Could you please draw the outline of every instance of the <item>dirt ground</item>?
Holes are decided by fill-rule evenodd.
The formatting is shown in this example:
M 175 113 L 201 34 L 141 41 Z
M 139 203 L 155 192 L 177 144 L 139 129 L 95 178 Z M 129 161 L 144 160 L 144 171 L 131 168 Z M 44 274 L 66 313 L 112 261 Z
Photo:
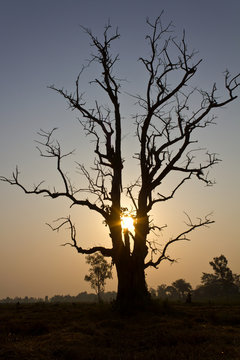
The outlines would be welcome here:
M 26 359 L 54 360 L 116 359 L 120 360 L 141 359 L 208 360 L 240 360 L 240 305 L 218 305 L 174 304 L 164 302 L 155 304 L 147 311 L 130 315 L 122 315 L 114 311 L 110 305 L 84 304 L 49 304 L 43 303 L 22 305 L 6 304 L 0 304 L 0 359 L 9 360 L 14 359 L 19 360 Z

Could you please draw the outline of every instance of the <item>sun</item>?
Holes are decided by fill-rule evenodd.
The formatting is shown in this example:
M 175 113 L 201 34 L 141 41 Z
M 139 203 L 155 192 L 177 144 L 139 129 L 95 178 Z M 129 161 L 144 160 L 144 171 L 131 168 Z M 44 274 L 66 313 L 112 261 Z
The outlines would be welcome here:
M 130 232 L 134 232 L 135 228 L 134 227 L 134 219 L 130 216 L 122 216 L 121 219 L 121 225 L 123 230 L 129 230 Z

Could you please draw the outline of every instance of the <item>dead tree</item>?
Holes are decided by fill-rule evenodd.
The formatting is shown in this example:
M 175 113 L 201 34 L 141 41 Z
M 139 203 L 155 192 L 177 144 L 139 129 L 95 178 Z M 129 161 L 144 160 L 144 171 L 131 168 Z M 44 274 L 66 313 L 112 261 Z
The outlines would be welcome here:
M 201 149 L 196 144 L 195 133 L 206 128 L 214 123 L 213 111 L 230 103 L 237 98 L 235 91 L 239 85 L 239 74 L 232 77 L 228 71 L 225 72 L 225 95 L 220 96 L 214 83 L 210 92 L 191 87 L 191 82 L 202 60 L 195 60 L 196 53 L 188 51 L 184 32 L 180 42 L 173 37 L 172 24 L 164 26 L 160 16 L 153 22 L 147 21 L 149 33 L 146 37 L 150 50 L 149 56 L 139 58 L 148 77 L 144 95 L 133 95 L 140 110 L 140 115 L 136 115 L 134 119 L 139 146 L 139 151 L 134 155 L 139 165 L 139 178 L 129 186 L 123 187 L 122 173 L 124 165 L 121 147 L 122 131 L 120 100 L 120 88 L 123 84 L 115 75 L 115 65 L 119 59 L 118 55 L 114 56 L 111 51 L 111 46 L 119 37 L 118 30 L 112 32 L 111 26 L 107 25 L 103 34 L 103 39 L 99 40 L 89 29 L 83 29 L 89 37 L 95 53 L 77 77 L 74 92 L 70 93 L 53 85 L 49 87 L 65 98 L 70 108 L 78 113 L 83 132 L 95 140 L 95 157 L 94 167 L 91 171 L 79 162 L 78 167 L 87 180 L 88 186 L 75 188 L 62 169 L 62 159 L 72 153 L 63 154 L 60 145 L 54 138 L 54 129 L 50 132 L 40 131 L 39 150 L 42 157 L 51 157 L 56 160 L 56 168 L 64 186 L 63 191 L 50 190 L 44 186 L 42 182 L 30 190 L 21 183 L 18 167 L 11 178 L 1 177 L 1 180 L 19 187 L 27 194 L 46 195 L 53 199 L 64 197 L 69 199 L 71 206 L 78 205 L 101 215 L 109 229 L 112 245 L 111 249 L 100 246 L 83 248 L 77 239 L 76 229 L 70 217 L 59 219 L 58 225 L 52 228 L 58 230 L 68 224 L 72 237 L 67 243 L 82 254 L 92 254 L 98 251 L 103 255 L 111 258 L 116 267 L 118 282 L 118 291 L 117 300 L 123 304 L 132 304 L 141 303 L 149 297 L 145 277 L 145 270 L 150 267 L 157 267 L 163 260 L 174 261 L 168 251 L 171 245 L 177 242 L 189 239 L 188 235 L 195 229 L 209 225 L 213 222 L 209 216 L 194 223 L 189 217 L 187 227 L 181 234 L 167 240 L 160 249 L 151 242 L 151 230 L 162 230 L 161 226 L 154 225 L 149 219 L 153 207 L 171 199 L 183 185 L 193 179 L 199 180 L 209 186 L 214 183 L 208 178 L 208 170 L 220 161 L 215 154 L 206 152 L 206 158 L 202 162 L 202 155 L 198 156 Z M 107 97 L 109 101 L 108 107 L 101 105 L 96 101 L 94 107 L 89 108 L 80 89 L 82 72 L 94 63 L 98 63 L 100 76 L 92 81 Z M 132 203 L 132 215 L 134 222 L 134 231 L 122 230 L 121 217 L 128 211 L 122 202 L 124 192 Z M 178 183 L 165 194 L 161 192 L 161 183 L 173 174 L 177 174 Z M 129 244 L 131 240 L 133 244 L 132 249 Z M 190 106 L 193 98 L 194 107 Z

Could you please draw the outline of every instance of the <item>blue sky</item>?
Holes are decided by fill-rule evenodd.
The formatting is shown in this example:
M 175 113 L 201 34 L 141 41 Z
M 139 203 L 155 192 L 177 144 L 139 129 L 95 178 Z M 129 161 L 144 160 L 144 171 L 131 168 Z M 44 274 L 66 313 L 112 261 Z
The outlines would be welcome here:
M 223 83 L 223 71 L 227 68 L 234 74 L 240 72 L 240 25 L 239 21 L 240 5 L 238 0 L 222 1 L 192 1 L 182 0 L 154 1 L 121 1 L 31 0 L 0 1 L 0 42 L 1 50 L 0 65 L 1 73 L 0 96 L 0 175 L 9 175 L 18 163 L 23 181 L 30 185 L 46 178 L 51 185 L 57 182 L 52 164 L 38 157 L 34 141 L 40 128 L 48 130 L 58 126 L 58 136 L 67 152 L 77 147 L 82 162 L 88 163 L 91 152 L 89 143 L 82 135 L 75 114 L 68 110 L 63 99 L 46 87 L 52 84 L 72 90 L 77 74 L 91 52 L 88 39 L 80 28 L 81 24 L 100 36 L 104 26 L 110 18 L 113 27 L 118 26 L 121 37 L 113 50 L 120 54 L 120 61 L 117 67 L 120 77 L 127 79 L 123 90 L 135 93 L 144 91 L 145 75 L 137 59 L 148 51 L 145 37 L 147 29 L 145 21 L 146 17 L 153 19 L 164 10 L 164 22 L 173 21 L 177 35 L 181 37 L 184 28 L 189 46 L 199 51 L 199 57 L 203 59 L 195 81 L 200 88 L 209 89 L 215 80 L 220 90 Z M 240 273 L 239 258 L 240 248 L 238 223 L 240 198 L 239 193 L 239 139 L 240 129 L 239 114 L 240 104 L 238 100 L 218 113 L 218 125 L 200 136 L 202 146 L 208 147 L 210 151 L 219 153 L 222 161 L 211 173 L 217 179 L 214 188 L 205 188 L 200 184 L 194 184 L 182 191 L 173 202 L 156 211 L 155 215 L 161 223 L 169 222 L 169 229 L 166 236 L 174 235 L 178 229 L 182 230 L 185 210 L 193 216 L 201 216 L 213 211 L 216 222 L 212 227 L 194 234 L 191 243 L 177 245 L 170 253 L 180 260 L 175 265 L 163 264 L 158 271 L 149 271 L 147 279 L 150 286 L 171 282 L 181 277 L 195 285 L 199 283 L 202 271 L 210 271 L 208 261 L 222 253 L 229 259 L 229 264 L 235 273 Z M 69 211 L 67 202 L 55 202 L 44 198 L 27 197 L 18 189 L 0 183 L 1 214 L 0 247 L 0 298 L 7 296 L 42 296 L 63 293 L 76 294 L 89 288 L 83 279 L 87 269 L 84 258 L 69 249 L 58 246 L 66 240 L 67 233 L 53 234 L 45 224 L 61 216 L 67 215 Z M 96 234 L 108 245 L 107 234 L 100 221 L 81 210 L 75 215 L 79 220 L 83 241 L 97 243 Z M 126 159 L 131 159 L 132 143 L 128 123 L 136 110 L 133 103 L 122 93 L 123 112 L 126 119 L 124 123 L 124 147 Z M 90 103 L 98 93 L 87 83 L 94 75 L 95 68 L 85 75 L 82 86 Z M 108 288 L 115 289 L 116 282 L 111 281 Z M 72 172 L 72 165 L 65 164 L 68 170 Z M 130 166 L 126 179 L 132 175 Z

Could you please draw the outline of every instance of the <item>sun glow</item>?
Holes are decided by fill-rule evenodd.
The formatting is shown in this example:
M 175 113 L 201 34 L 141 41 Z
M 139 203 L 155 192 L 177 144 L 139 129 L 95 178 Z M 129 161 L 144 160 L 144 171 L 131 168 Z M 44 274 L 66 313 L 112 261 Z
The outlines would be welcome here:
M 130 216 L 122 216 L 121 219 L 121 225 L 123 230 L 129 230 L 130 232 L 134 232 L 135 228 L 134 230 L 134 219 Z

